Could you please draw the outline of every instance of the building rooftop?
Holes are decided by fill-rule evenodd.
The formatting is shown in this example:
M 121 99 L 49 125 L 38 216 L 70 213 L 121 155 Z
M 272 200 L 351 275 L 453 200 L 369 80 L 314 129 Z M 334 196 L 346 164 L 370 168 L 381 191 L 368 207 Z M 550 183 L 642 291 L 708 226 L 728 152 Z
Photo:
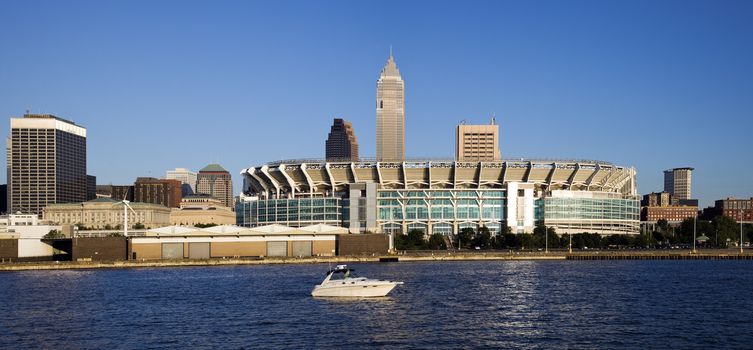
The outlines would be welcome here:
M 75 123 L 69 120 L 64 119 L 51 114 L 30 114 L 26 113 L 28 114 L 24 114 L 24 118 L 31 119 L 53 119 L 57 120 L 71 124 L 76 125 Z
M 216 164 L 209 164 L 200 170 L 200 172 L 226 172 L 228 171 L 221 166 L 222 165 Z

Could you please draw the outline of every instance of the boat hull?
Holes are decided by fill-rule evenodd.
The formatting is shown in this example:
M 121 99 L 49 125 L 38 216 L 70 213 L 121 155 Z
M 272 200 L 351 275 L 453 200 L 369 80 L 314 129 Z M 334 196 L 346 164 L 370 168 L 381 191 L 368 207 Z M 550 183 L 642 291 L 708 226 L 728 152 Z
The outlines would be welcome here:
M 385 296 L 394 289 L 397 283 L 393 282 L 385 282 L 387 283 L 373 284 L 356 284 L 346 285 L 318 286 L 312 291 L 311 295 L 315 297 L 345 297 L 356 298 L 379 297 Z

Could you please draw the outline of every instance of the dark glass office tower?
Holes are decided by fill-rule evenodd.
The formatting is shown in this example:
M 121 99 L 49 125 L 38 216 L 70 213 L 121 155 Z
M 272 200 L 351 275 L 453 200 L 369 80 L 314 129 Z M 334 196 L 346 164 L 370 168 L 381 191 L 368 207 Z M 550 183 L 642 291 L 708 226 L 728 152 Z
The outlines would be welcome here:
M 87 196 L 86 152 L 86 129 L 70 121 L 51 115 L 41 115 L 27 114 L 22 118 L 11 118 L 11 131 L 7 143 L 8 193 L 8 212 L 21 212 L 27 214 L 40 214 L 45 206 L 52 203 L 86 202 Z
M 351 123 L 342 119 L 335 118 L 326 142 L 326 157 L 327 161 L 358 161 L 358 143 Z

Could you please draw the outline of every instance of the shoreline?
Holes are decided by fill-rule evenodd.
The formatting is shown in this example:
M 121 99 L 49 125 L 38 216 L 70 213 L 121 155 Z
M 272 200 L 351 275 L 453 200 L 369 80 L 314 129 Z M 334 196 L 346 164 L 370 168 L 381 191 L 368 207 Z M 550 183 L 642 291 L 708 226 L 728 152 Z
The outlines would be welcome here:
M 159 260 L 97 261 L 49 261 L 0 263 L 0 272 L 47 270 L 106 269 L 175 267 L 222 266 L 331 263 L 329 264 L 356 263 L 391 262 L 463 261 L 562 261 L 627 260 L 753 260 L 753 254 L 747 253 L 741 254 L 736 251 L 725 250 L 721 251 L 701 252 L 693 254 L 688 251 L 667 252 L 663 251 L 628 251 L 624 252 L 600 251 L 568 253 L 561 251 L 555 251 L 547 253 L 539 252 L 524 252 L 460 253 L 454 252 L 443 254 L 418 253 L 402 255 L 342 256 L 337 257 L 275 258 L 220 258 L 201 260 Z

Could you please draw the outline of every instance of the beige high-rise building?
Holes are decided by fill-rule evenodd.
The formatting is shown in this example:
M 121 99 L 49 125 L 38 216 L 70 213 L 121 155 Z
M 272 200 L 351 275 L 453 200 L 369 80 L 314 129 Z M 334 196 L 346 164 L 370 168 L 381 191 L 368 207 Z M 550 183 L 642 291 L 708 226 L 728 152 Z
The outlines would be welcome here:
M 664 172 L 664 191 L 670 193 L 674 201 L 690 199 L 692 195 L 692 173 L 694 169 L 690 167 L 685 167 L 681 168 L 677 168 L 666 170 Z
M 232 181 L 230 173 L 218 164 L 210 164 L 198 171 L 197 178 L 196 190 L 198 194 L 207 194 L 221 201 L 224 206 L 234 209 L 234 197 L 232 187 Z
M 456 152 L 455 156 L 457 161 L 499 161 L 501 157 L 499 146 L 499 127 L 495 122 L 493 118 L 489 125 L 469 125 L 461 124 L 456 127 Z
M 403 161 L 405 157 L 404 142 L 405 144 L 405 132 L 404 128 L 405 122 L 404 104 L 405 100 L 404 91 L 404 82 L 396 65 L 391 53 L 389 58 L 381 73 L 380 77 L 377 82 L 376 111 L 377 129 L 377 157 L 378 161 Z

